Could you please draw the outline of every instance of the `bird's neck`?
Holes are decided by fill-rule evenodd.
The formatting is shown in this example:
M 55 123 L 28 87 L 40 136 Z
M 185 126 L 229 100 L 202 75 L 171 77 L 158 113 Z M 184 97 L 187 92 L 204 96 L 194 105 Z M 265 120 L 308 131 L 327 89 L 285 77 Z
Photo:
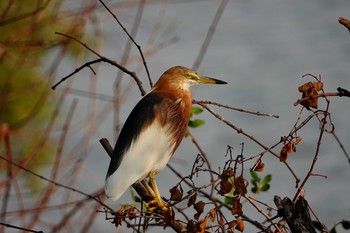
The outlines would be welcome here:
M 179 87 L 165 88 L 160 87 L 162 86 L 156 86 L 150 91 L 153 93 L 158 94 L 167 98 L 173 99 L 174 101 L 176 100 L 180 100 L 186 104 L 187 105 L 192 105 L 192 98 L 191 93 L 189 89 L 183 89 Z

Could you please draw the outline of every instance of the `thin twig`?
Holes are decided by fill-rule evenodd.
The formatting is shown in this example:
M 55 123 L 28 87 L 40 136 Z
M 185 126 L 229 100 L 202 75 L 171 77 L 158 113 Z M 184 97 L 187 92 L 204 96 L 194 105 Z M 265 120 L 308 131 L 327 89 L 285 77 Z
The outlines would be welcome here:
M 310 99 L 315 99 L 320 97 L 335 96 L 345 96 L 350 97 L 350 95 L 344 92 L 345 93 L 339 92 L 335 92 L 333 93 L 323 93 L 311 96 L 308 96 L 297 100 L 293 105 L 296 106 L 302 102 L 303 102 Z
M 278 154 L 277 154 L 269 148 L 256 139 L 252 136 L 247 133 L 242 129 L 237 127 L 227 120 L 225 119 L 220 115 L 216 113 L 205 104 L 198 104 L 207 110 L 215 117 L 236 131 L 236 132 L 245 136 L 257 144 L 265 150 L 272 154 L 274 156 L 279 159 L 280 158 Z M 284 162 L 290 172 L 291 172 L 295 179 L 297 184 L 300 180 L 291 168 L 288 163 Z
M 63 215 L 57 223 L 57 224 L 54 225 L 51 230 L 52 233 L 58 232 L 62 232 L 62 228 L 68 224 L 68 222 L 72 220 L 74 215 L 78 213 L 79 213 L 80 210 L 83 209 L 84 205 L 86 205 L 88 200 L 91 198 L 87 197 L 75 203 L 69 211 Z M 100 189 L 98 190 L 91 195 L 93 196 L 101 196 L 101 194 L 105 191 L 102 189 Z M 87 217 L 86 216 L 83 212 L 83 217 Z M 113 210 L 108 209 L 111 211 Z M 100 203 L 95 203 L 98 204 Z
M 233 208 L 229 206 L 219 199 L 211 196 L 210 194 L 201 189 L 199 189 L 186 179 L 175 169 L 169 164 L 168 163 L 168 168 L 177 176 L 182 180 L 190 187 L 196 189 L 196 191 L 200 193 L 202 196 L 215 203 L 217 203 L 221 206 L 225 207 L 227 210 L 231 211 L 231 208 Z M 269 233 L 273 232 L 269 230 L 259 222 L 251 219 L 247 216 L 243 214 L 242 217 L 243 218 L 247 221 L 248 221 L 254 225 L 258 228 L 265 232 L 271 232 Z
M 0 225 L 2 225 L 6 227 L 15 229 L 20 230 L 27 232 L 39 233 L 43 233 L 43 231 L 38 230 L 40 231 L 38 231 L 26 228 L 20 227 L 14 225 L 1 222 L 0 221 Z
M 243 195 L 243 196 L 253 207 L 267 219 L 275 228 L 277 232 L 282 232 L 277 225 L 277 224 L 272 221 L 271 220 L 269 216 L 260 208 L 259 208 L 249 196 Z
M 112 11 L 110 10 L 102 0 L 99 0 L 100 2 L 105 8 L 113 17 L 117 22 L 121 28 L 122 28 L 129 38 L 137 48 L 139 52 L 141 57 L 144 64 L 145 69 L 151 86 L 152 88 L 153 84 L 151 78 L 146 61 L 143 54 L 141 47 L 134 39 L 129 33 L 127 30 Z M 144 5 L 144 0 L 141 0 L 141 2 L 140 4 Z M 145 94 L 143 93 L 142 93 L 143 95 Z
M 0 22 L 0 26 L 4 26 L 4 25 L 16 22 L 27 18 L 32 17 L 44 10 L 51 1 L 50 0 L 46 0 L 43 4 L 38 6 L 37 8 L 30 12 L 22 14 L 23 15 L 17 15 L 11 18 L 5 20 L 1 20 Z
M 335 133 L 335 131 L 333 131 L 332 134 L 333 136 L 336 140 L 343 152 L 347 159 L 349 164 L 350 164 L 350 157 L 345 148 L 338 137 Z
M 55 32 L 55 34 L 60 35 L 75 41 L 79 43 L 88 50 L 97 56 L 101 58 L 103 57 L 98 53 L 96 52 L 92 49 L 86 44 L 74 37 L 63 33 L 57 32 Z
M 8 163 L 6 167 L 7 173 L 7 183 L 5 186 L 5 193 L 2 201 L 1 214 L 1 220 L 5 222 L 10 193 L 12 185 L 11 186 L 12 182 L 11 181 L 13 177 L 13 172 L 12 165 Z M 2 124 L 0 127 L 1 127 L 0 138 L 0 143 L 2 142 L 2 138 L 4 140 L 5 148 L 6 148 L 5 153 L 8 159 L 11 160 L 13 159 L 12 149 L 11 145 L 10 136 L 10 132 L 9 125 L 7 124 Z
M 208 104 L 217 106 L 241 112 L 243 112 L 251 114 L 260 116 L 264 116 L 276 118 L 279 118 L 279 116 L 277 115 L 270 114 L 258 112 L 255 112 L 239 108 L 231 107 L 233 106 L 226 105 L 211 101 L 199 101 L 193 100 L 193 103 L 200 104 Z
M 321 144 L 327 123 L 328 112 L 330 104 L 330 101 L 326 98 L 325 98 L 327 102 L 326 110 L 324 112 L 324 117 L 322 121 L 321 122 L 321 126 L 320 133 L 318 139 L 317 145 L 314 157 L 312 163 L 308 172 L 297 191 L 293 199 L 293 201 L 295 204 L 301 194 L 304 187 L 307 181 L 312 174 L 312 172 L 318 158 L 318 157 L 320 150 Z
M 86 67 L 88 67 L 93 64 L 101 62 L 105 62 L 117 67 L 118 68 L 122 70 L 124 72 L 130 75 L 136 82 L 143 96 L 146 92 L 142 85 L 142 83 L 138 78 L 134 72 L 128 70 L 114 61 L 111 60 L 105 57 L 103 57 L 98 59 L 97 59 L 86 63 L 78 68 L 77 68 L 70 74 L 64 77 L 58 82 L 54 85 L 52 87 L 53 90 L 59 85 L 63 82 L 65 81 L 72 76 L 77 73 L 81 70 Z
M 138 86 L 140 90 L 142 95 L 143 95 L 147 94 L 143 87 L 141 81 L 134 72 L 130 71 L 123 66 L 119 65 L 118 63 L 103 56 L 99 54 L 90 48 L 85 44 L 79 40 L 75 38 L 65 34 L 55 32 L 58 34 L 66 37 L 76 41 L 82 45 L 97 56 L 100 58 L 89 62 L 87 62 L 83 65 L 76 69 L 70 74 L 65 77 L 62 78 L 59 82 L 52 86 L 53 91 L 59 84 L 60 84 L 81 70 L 86 67 L 88 67 L 91 69 L 90 65 L 101 62 L 105 62 L 117 67 L 119 69 L 131 76 L 134 79 Z
M 52 181 L 56 181 L 58 175 L 58 171 L 60 166 L 60 162 L 62 157 L 62 154 L 67 135 L 71 120 L 74 114 L 77 104 L 77 99 L 73 99 L 73 100 L 66 118 L 63 128 L 61 136 L 59 140 L 57 151 L 54 163 L 53 164 L 51 175 L 51 179 Z M 46 189 L 44 195 L 42 195 L 41 199 L 38 199 L 36 206 L 46 206 L 46 205 L 50 200 L 54 192 L 54 185 L 52 182 Z M 43 210 L 39 210 L 35 212 L 29 224 L 29 228 L 34 228 L 34 227 L 38 222 L 41 216 Z
M 212 170 L 210 162 L 206 154 L 202 149 L 195 138 L 194 137 L 188 129 L 187 132 L 191 139 L 193 144 L 194 144 L 201 154 L 203 158 L 204 158 L 209 170 Z M 211 195 L 213 195 L 214 189 L 214 178 L 213 173 L 210 172 L 209 175 L 210 173 L 211 190 Z
M 10 163 L 15 166 L 26 172 L 39 178 L 55 185 L 63 188 L 80 194 L 90 199 L 94 200 L 99 203 L 106 208 L 112 211 L 113 211 L 113 209 L 99 200 L 98 197 L 94 196 L 91 195 L 79 190 L 62 184 L 49 179 L 39 174 L 32 171 L 33 170 L 28 169 L 23 166 L 0 155 L 0 159 L 2 159 L 9 163 Z
M 222 0 L 221 3 L 218 8 L 215 16 L 209 28 L 206 36 L 199 53 L 192 67 L 196 71 L 199 67 L 205 55 L 215 31 L 223 13 L 224 9 L 225 9 L 228 2 L 228 0 Z

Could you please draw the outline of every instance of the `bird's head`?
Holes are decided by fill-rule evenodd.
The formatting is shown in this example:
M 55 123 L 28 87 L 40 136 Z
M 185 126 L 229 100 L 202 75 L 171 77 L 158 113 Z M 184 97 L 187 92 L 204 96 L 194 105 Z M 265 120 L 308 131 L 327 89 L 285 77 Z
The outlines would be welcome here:
M 200 75 L 196 72 L 188 68 L 180 66 L 176 66 L 167 70 L 159 79 L 156 83 L 154 87 L 160 89 L 181 89 L 187 91 L 189 91 L 189 87 L 192 85 L 201 84 L 227 84 L 227 82 L 212 78 Z

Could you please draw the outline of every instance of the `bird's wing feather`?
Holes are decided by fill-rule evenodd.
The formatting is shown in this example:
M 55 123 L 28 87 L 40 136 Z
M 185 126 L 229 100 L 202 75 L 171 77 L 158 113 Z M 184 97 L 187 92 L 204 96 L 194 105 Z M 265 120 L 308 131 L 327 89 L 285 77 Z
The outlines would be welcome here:
M 123 159 L 125 153 L 131 146 L 132 142 L 136 140 L 142 130 L 143 129 L 152 123 L 155 118 L 154 106 L 160 103 L 163 99 L 163 97 L 155 93 L 151 92 L 142 98 L 134 108 L 127 119 L 121 131 L 115 146 L 108 170 L 106 178 L 107 178 L 117 170 L 120 164 Z

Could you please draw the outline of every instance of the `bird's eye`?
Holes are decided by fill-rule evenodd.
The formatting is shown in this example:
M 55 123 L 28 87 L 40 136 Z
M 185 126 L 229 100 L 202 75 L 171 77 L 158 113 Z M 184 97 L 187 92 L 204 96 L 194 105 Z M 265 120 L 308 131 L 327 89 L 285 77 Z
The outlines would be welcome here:
M 192 73 L 186 73 L 186 77 L 190 79 L 196 79 L 196 75 Z

